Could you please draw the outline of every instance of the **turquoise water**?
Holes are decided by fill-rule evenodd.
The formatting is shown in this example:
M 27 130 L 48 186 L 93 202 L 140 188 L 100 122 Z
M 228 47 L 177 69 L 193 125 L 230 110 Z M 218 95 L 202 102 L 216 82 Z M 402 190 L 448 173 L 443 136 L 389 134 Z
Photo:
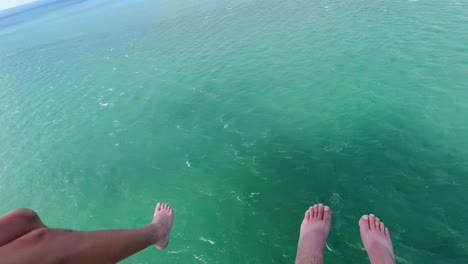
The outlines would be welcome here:
M 468 199 L 466 195 L 468 180 L 468 3 L 464 1 L 350 0 L 337 1 L 219 0 L 182 1 L 178 0 L 98 1 L 72 1 L 66 6 L 49 6 L 0 20 L 0 214 L 16 207 L 28 207 L 36 210 L 48 225 L 86 230 L 140 226 L 150 221 L 155 203 L 162 200 L 171 203 L 177 211 L 172 242 L 167 252 L 148 249 L 122 263 L 293 263 L 301 218 L 308 205 L 319 202 L 327 203 L 334 212 L 326 263 L 365 263 L 367 258 L 360 242 L 357 220 L 364 213 L 376 213 L 390 227 L 398 263 L 460 263 L 468 261 Z

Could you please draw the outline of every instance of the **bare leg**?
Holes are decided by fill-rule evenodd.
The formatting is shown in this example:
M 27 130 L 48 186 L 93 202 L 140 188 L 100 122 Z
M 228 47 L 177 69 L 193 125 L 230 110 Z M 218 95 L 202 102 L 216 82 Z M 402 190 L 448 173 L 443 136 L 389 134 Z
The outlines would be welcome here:
M 331 220 L 331 211 L 329 207 L 322 204 L 319 204 L 309 208 L 305 213 L 305 216 L 301 226 L 299 241 L 296 259 L 296 264 L 323 264 L 323 253 L 330 228 Z
M 156 210 L 153 222 L 145 227 L 139 229 L 123 230 L 108 230 L 92 232 L 83 232 L 68 230 L 42 228 L 34 231 L 0 248 L 0 258 L 4 264 L 21 264 L 25 263 L 52 264 L 56 263 L 79 264 L 85 263 L 90 264 L 98 264 L 115 263 L 124 259 L 127 257 L 140 251 L 151 245 L 155 245 L 158 249 L 162 249 L 166 248 L 169 242 L 169 235 L 173 220 L 173 209 L 167 204 L 158 204 Z
M 380 222 L 380 219 L 375 217 L 372 213 L 369 216 L 365 215 L 362 216 L 359 222 L 362 241 L 369 256 L 371 264 L 395 264 L 395 260 L 392 243 L 388 228 L 386 228 L 383 222 Z
M 24 235 L 37 229 L 44 228 L 46 227 L 41 221 L 37 214 L 33 211 L 28 209 L 15 209 L 0 218 L 0 247 L 1 247 L 11 242 Z

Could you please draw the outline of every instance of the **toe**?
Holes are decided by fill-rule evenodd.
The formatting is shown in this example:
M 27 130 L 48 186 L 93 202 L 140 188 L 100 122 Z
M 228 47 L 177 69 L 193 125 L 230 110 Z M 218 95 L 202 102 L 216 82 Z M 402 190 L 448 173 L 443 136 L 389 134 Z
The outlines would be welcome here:
M 323 204 L 319 204 L 318 207 L 318 219 L 322 220 L 323 219 L 324 211 L 324 206 Z
M 390 237 L 389 229 L 387 228 L 385 228 L 385 235 L 387 238 L 391 238 Z
M 158 202 L 156 208 L 157 211 L 160 211 L 161 209 L 161 203 Z
M 370 229 L 369 220 L 369 216 L 367 215 L 363 215 L 359 221 L 359 224 L 361 231 L 366 231 Z
M 306 210 L 304 217 L 304 220 L 308 220 L 306 221 L 310 220 L 310 210 Z
M 385 226 L 383 222 L 380 222 L 380 232 L 383 234 L 385 234 Z
M 375 226 L 377 231 L 380 231 L 380 220 L 377 216 L 375 219 Z
M 327 206 L 324 207 L 324 211 L 323 220 L 326 222 L 330 222 L 331 220 L 331 216 L 332 214 L 330 208 Z
M 315 218 L 314 219 L 318 217 L 318 207 L 319 206 L 315 205 L 313 207 L 313 217 L 311 218 Z
M 375 215 L 371 214 L 369 216 L 369 225 L 371 230 L 375 230 L 376 229 L 375 226 Z

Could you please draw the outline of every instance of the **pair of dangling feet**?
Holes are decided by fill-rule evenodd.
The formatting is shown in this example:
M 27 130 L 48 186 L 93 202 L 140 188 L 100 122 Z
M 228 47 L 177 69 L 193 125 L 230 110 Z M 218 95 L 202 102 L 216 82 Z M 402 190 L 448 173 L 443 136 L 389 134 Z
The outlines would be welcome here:
M 322 204 L 318 204 L 311 207 L 306 211 L 301 226 L 298 248 L 296 259 L 296 264 L 323 263 L 323 253 L 326 245 L 326 241 L 330 230 L 330 226 L 332 217 L 332 213 L 329 207 Z M 359 221 L 360 232 L 363 244 L 369 256 L 371 264 L 394 264 L 395 260 L 392 243 L 388 229 L 380 219 L 372 214 L 368 215 L 363 215 Z

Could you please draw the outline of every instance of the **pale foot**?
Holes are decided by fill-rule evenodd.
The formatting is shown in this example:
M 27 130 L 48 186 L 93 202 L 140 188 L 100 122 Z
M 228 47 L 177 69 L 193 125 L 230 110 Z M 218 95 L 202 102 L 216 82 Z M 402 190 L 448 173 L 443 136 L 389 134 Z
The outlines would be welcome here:
M 366 250 L 369 256 L 371 264 L 395 264 L 395 260 L 392 243 L 388 228 L 386 228 L 383 222 L 380 222 L 380 219 L 376 217 L 372 214 L 368 215 L 370 216 L 364 215 L 362 216 L 359 222 L 361 237 Z
M 328 235 L 330 230 L 331 218 L 331 211 L 329 207 L 322 204 L 319 204 L 309 208 L 305 213 L 305 215 L 301 225 L 298 247 L 296 259 L 296 264 L 308 264 L 323 263 L 323 253 Z
M 172 207 L 168 204 L 162 203 L 158 203 L 155 210 L 153 222 L 149 225 L 154 229 L 154 236 L 152 240 L 152 244 L 154 244 L 157 249 L 162 250 L 168 246 L 169 242 L 169 237 L 171 228 L 173 223 L 174 215 Z

